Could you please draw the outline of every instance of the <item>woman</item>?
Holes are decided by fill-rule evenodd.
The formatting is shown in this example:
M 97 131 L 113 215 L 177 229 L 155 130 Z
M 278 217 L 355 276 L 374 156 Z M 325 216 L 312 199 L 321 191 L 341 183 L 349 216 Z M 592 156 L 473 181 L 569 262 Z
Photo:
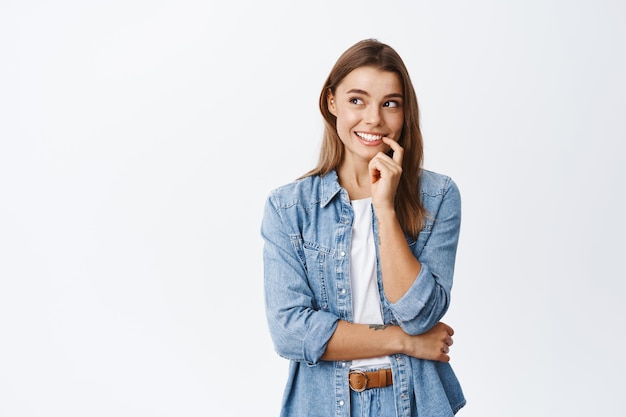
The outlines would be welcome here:
M 399 55 L 388 45 L 369 39 L 358 42 L 342 54 L 331 71 L 322 90 L 319 105 L 326 125 L 318 166 L 294 182 L 272 191 L 267 201 L 261 229 L 264 240 L 265 299 L 268 324 L 277 354 L 290 360 L 289 375 L 282 406 L 282 416 L 452 416 L 465 404 L 462 390 L 448 362 L 453 330 L 440 321 L 448 308 L 460 225 L 460 195 L 451 178 L 422 169 L 423 149 L 416 96 L 407 70 Z

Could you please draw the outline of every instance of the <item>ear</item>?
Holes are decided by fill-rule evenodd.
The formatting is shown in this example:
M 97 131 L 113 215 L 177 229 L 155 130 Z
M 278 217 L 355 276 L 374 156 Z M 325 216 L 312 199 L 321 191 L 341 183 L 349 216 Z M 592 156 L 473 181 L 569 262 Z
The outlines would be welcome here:
M 336 116 L 336 106 L 333 94 L 330 92 L 329 91 L 327 98 L 327 106 L 329 111 L 332 115 Z

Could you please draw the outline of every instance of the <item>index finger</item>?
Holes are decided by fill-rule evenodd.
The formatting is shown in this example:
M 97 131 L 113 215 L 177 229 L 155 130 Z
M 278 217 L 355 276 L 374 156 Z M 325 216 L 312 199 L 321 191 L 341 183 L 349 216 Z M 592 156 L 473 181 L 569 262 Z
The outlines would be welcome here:
M 403 154 L 403 148 L 399 145 L 397 141 L 394 140 L 387 137 L 383 137 L 382 140 L 384 143 L 390 146 L 394 153 L 392 158 L 398 165 L 402 166 Z
M 439 322 L 440 324 L 444 326 L 445 331 L 447 332 L 449 336 L 453 336 L 454 335 L 454 331 L 453 328 L 446 323 L 442 322 Z

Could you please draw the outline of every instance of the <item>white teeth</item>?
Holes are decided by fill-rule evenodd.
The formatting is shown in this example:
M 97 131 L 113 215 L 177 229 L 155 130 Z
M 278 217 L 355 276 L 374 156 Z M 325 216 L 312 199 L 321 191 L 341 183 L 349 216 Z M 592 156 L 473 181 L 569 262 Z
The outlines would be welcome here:
M 356 133 L 358 136 L 367 141 L 372 141 L 381 140 L 383 136 L 379 135 L 375 135 L 364 133 Z

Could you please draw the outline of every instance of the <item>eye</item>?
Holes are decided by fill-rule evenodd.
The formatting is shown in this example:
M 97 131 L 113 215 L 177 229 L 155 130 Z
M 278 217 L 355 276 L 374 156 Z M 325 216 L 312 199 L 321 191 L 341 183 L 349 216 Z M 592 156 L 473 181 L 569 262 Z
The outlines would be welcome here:
M 387 101 L 383 103 L 383 107 L 395 108 L 400 107 L 400 103 L 396 101 Z
M 349 100 L 352 104 L 359 105 L 363 104 L 363 102 L 360 98 L 354 97 Z

